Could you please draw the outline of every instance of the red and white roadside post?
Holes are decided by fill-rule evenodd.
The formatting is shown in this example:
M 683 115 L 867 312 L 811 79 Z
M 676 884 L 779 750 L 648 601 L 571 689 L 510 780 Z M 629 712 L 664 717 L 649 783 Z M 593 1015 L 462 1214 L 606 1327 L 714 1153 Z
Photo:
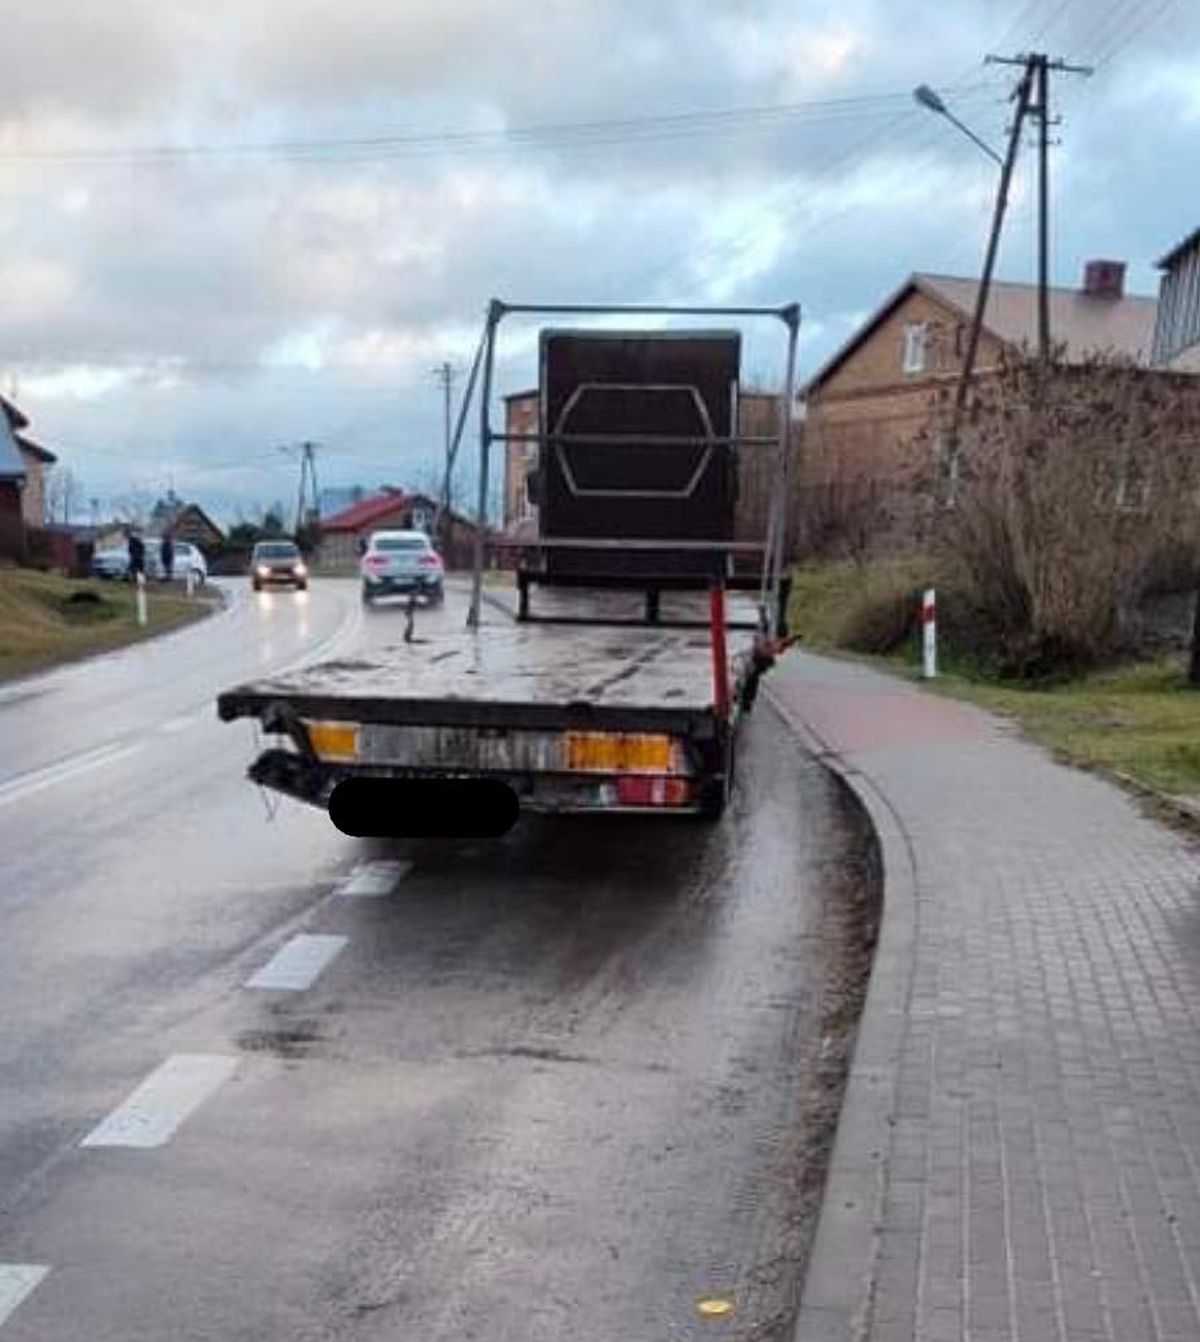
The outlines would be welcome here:
M 922 630 L 923 678 L 934 679 L 937 673 L 936 624 L 936 606 L 935 589 L 931 588 L 924 591 L 921 610 Z

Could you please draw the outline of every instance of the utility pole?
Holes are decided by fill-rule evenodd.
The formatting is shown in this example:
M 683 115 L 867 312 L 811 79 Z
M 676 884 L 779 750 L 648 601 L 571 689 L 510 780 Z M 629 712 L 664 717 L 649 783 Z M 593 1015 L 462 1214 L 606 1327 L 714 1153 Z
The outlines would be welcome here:
M 446 360 L 431 371 L 442 391 L 443 401 L 443 469 L 442 473 L 443 489 L 438 501 L 439 513 L 449 509 L 450 501 L 445 492 L 449 482 L 449 475 L 452 456 L 452 418 L 453 390 L 457 373 L 452 364 Z
M 452 401 L 453 388 L 456 372 L 451 363 L 446 361 L 433 370 L 435 377 L 443 391 L 444 458 L 448 459 L 451 445 Z
M 309 441 L 305 441 L 297 445 L 290 445 L 278 449 L 288 455 L 298 454 L 300 468 L 294 534 L 299 535 L 306 521 L 309 512 L 317 512 L 319 508 L 319 498 L 316 468 L 316 454 L 319 444 Z
M 1039 359 L 1048 363 L 1052 353 L 1052 338 L 1049 302 L 1049 137 L 1052 120 L 1050 109 L 1050 71 L 1090 76 L 1093 72 L 1091 67 L 1069 64 L 1060 59 L 1051 60 L 1045 53 L 1030 53 L 1013 57 L 987 56 L 986 63 L 1016 65 L 1024 68 L 1023 81 L 1036 88 L 1036 102 L 1027 110 L 1038 119 L 1038 178 L 1037 201 L 1038 241 L 1037 278 L 1037 334 Z
M 1047 57 L 1043 54 L 1036 57 L 1037 115 L 1039 128 L 1038 145 L 1038 354 L 1043 363 L 1049 362 L 1051 350 L 1051 335 L 1049 305 L 1049 221 L 1048 156 L 1050 119 L 1049 108 L 1049 82 Z
M 957 449 L 958 432 L 975 364 L 988 296 L 1008 201 L 1010 185 L 1025 118 L 1029 112 L 1032 78 L 1030 71 L 1026 68 L 1013 95 L 1016 105 L 998 185 L 987 246 L 969 334 L 967 349 L 956 390 L 951 430 L 950 452 L 952 456 Z

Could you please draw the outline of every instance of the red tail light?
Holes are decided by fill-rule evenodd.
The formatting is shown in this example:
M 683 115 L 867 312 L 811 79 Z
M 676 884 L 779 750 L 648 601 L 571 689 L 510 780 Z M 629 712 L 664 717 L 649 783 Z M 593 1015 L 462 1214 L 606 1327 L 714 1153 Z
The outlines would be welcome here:
M 364 563 L 367 568 L 373 570 L 379 570 L 388 568 L 388 562 L 387 558 L 381 555 L 369 555 L 364 558 Z
M 634 775 L 618 777 L 617 782 L 618 804 L 624 806 L 685 806 L 691 799 L 690 780 L 678 778 L 652 777 Z
M 421 556 L 418 561 L 418 567 L 425 569 L 433 569 L 442 567 L 442 562 L 440 557 L 436 554 L 430 553 Z

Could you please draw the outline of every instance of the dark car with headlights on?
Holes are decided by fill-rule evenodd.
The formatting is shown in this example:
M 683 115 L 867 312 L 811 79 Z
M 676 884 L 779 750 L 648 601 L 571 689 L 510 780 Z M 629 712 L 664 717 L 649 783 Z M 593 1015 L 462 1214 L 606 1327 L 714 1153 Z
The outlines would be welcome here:
M 308 586 L 309 571 L 299 547 L 291 540 L 259 541 L 253 548 L 250 565 L 252 585 L 256 592 L 270 585 L 290 585 L 303 592 Z

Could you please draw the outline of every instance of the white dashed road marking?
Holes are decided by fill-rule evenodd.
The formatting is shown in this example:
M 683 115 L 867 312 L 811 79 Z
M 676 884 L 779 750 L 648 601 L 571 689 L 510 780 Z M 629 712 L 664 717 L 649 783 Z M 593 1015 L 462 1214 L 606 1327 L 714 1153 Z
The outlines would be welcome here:
M 376 861 L 359 865 L 350 876 L 338 886 L 335 893 L 340 896 L 367 898 L 388 896 L 396 885 L 411 868 L 412 864 L 406 861 Z
M 46 1266 L 22 1264 L 8 1264 L 0 1263 L 0 1325 L 2 1325 L 24 1300 L 31 1294 L 49 1270 Z
M 176 1054 L 170 1057 L 145 1080 L 129 1097 L 82 1140 L 81 1146 L 151 1148 L 164 1145 L 186 1119 L 232 1075 L 238 1064 L 237 1058 L 221 1055 Z
M 248 980 L 247 987 L 272 990 L 300 991 L 309 988 L 327 965 L 337 956 L 347 943 L 348 938 L 343 936 L 302 934 L 294 937 Z

